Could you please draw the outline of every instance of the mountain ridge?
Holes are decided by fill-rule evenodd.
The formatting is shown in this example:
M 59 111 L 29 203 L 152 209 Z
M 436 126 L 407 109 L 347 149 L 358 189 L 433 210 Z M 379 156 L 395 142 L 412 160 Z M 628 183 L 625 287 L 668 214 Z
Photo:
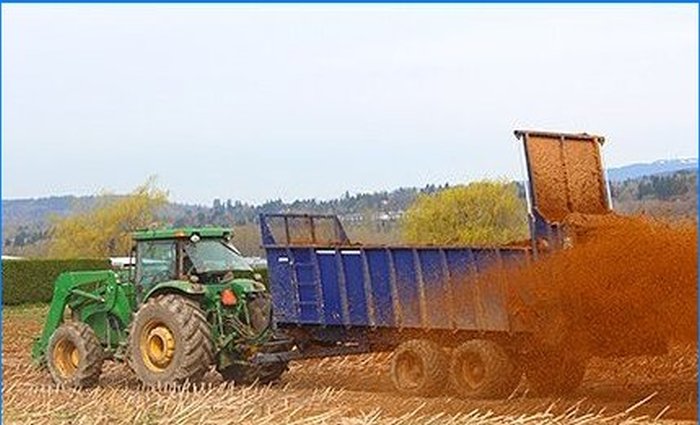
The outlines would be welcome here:
M 608 168 L 606 172 L 608 179 L 612 181 L 620 181 L 647 176 L 670 173 L 688 169 L 698 169 L 698 158 L 684 158 L 682 159 L 664 159 L 658 160 L 648 163 L 634 163 L 618 167 Z

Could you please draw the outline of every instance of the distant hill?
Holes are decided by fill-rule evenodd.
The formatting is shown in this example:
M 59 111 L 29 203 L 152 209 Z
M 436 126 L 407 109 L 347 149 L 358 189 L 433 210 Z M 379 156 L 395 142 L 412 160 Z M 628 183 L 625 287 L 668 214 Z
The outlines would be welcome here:
M 18 199 L 2 200 L 2 209 L 3 227 L 25 225 L 29 226 L 47 223 L 51 216 L 64 216 L 77 211 L 83 211 L 93 207 L 100 199 L 105 199 L 104 197 L 92 196 L 63 196 L 40 198 Z
M 692 158 L 688 159 L 660 160 L 650 163 L 640 163 L 628 165 L 616 168 L 611 168 L 607 170 L 608 179 L 614 182 L 654 175 L 671 173 L 677 171 L 698 168 L 698 162 L 697 158 Z

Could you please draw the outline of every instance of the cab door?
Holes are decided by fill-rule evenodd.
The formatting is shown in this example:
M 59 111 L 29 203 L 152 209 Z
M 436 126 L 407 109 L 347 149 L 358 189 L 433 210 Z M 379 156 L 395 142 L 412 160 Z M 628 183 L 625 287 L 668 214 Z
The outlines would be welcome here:
M 136 272 L 135 281 L 139 297 L 155 285 L 161 282 L 177 279 L 177 268 L 176 241 L 170 241 L 141 241 L 137 243 L 136 256 Z

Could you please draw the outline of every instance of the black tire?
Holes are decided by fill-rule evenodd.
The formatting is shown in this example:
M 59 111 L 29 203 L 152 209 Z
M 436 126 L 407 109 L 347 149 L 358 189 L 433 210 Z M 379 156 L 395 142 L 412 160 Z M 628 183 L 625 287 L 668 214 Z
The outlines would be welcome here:
M 64 323 L 57 328 L 49 339 L 46 355 L 46 364 L 55 383 L 62 386 L 74 388 L 85 388 L 97 385 L 102 369 L 104 358 L 104 353 L 100 342 L 94 331 L 86 323 L 70 321 Z
M 224 380 L 233 382 L 238 385 L 251 385 L 256 383 L 263 385 L 277 381 L 284 372 L 288 370 L 288 366 L 286 362 L 282 362 L 263 366 L 245 365 L 232 365 L 218 371 Z
M 257 335 L 260 335 L 270 328 L 272 321 L 272 303 L 270 295 L 267 293 L 257 293 L 257 294 L 249 296 L 247 304 L 250 326 L 253 333 Z
M 213 362 L 213 343 L 209 324 L 197 302 L 176 294 L 167 294 L 149 299 L 137 312 L 130 328 L 129 337 L 128 362 L 139 379 L 148 386 L 179 385 L 186 381 L 198 382 L 210 368 Z
M 398 346 L 393 354 L 391 362 L 391 377 L 396 390 L 403 394 L 414 396 L 429 396 L 441 393 L 444 388 L 447 376 L 447 357 L 443 349 L 435 343 L 427 340 L 410 340 Z
M 547 354 L 528 359 L 526 374 L 530 389 L 538 396 L 567 395 L 573 393 L 582 383 L 585 373 L 586 362 L 582 360 L 577 359 L 561 354 Z
M 522 378 L 522 374 L 518 366 L 504 348 L 495 341 L 474 339 L 463 343 L 453 351 L 450 363 L 450 382 L 453 389 L 463 398 L 493 399 L 507 397 L 513 393 Z

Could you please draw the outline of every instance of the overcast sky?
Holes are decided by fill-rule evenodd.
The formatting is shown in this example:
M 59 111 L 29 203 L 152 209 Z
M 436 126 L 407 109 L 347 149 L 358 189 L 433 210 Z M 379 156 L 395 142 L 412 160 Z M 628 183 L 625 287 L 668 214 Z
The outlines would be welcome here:
M 2 198 L 6 199 L 68 194 L 94 194 L 102 189 L 126 193 L 154 173 L 174 201 L 208 203 L 215 197 L 257 202 L 269 199 L 332 198 L 346 192 L 388 190 L 403 186 L 465 182 L 484 177 L 522 177 L 521 155 L 511 131 L 521 128 L 580 131 L 605 135 L 604 159 L 608 167 L 670 158 L 697 157 L 698 133 L 698 5 L 270 5 L 3 5 L 2 12 Z

